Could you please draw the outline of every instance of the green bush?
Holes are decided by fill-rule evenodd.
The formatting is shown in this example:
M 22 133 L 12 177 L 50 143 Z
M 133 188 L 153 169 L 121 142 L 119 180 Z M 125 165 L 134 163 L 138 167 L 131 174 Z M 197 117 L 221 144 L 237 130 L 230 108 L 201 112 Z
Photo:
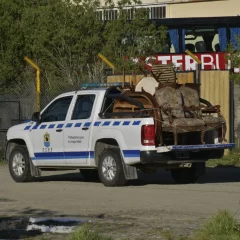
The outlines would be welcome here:
M 106 237 L 98 234 L 90 230 L 87 226 L 84 226 L 82 227 L 76 231 L 72 233 L 70 240 L 113 240 L 112 238 Z
M 202 228 L 194 232 L 192 236 L 185 237 L 179 236 L 180 237 L 173 236 L 171 232 L 163 232 L 162 234 L 162 238 L 163 236 L 165 240 L 240 240 L 240 232 L 239 227 L 237 222 L 229 211 L 224 210 L 220 211 L 208 221 L 207 222 Z
M 239 240 L 240 238 L 240 231 L 239 231 L 237 222 L 234 218 L 231 213 L 225 210 L 221 211 L 220 211 L 206 223 L 204 227 L 198 231 L 196 233 L 193 238 L 193 239 L 200 240 Z

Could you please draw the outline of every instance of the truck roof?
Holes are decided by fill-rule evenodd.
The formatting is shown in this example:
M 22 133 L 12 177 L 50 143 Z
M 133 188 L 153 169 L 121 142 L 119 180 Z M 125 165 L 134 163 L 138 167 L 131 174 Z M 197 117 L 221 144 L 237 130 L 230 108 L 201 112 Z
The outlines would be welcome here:
M 111 87 L 116 87 L 114 88 L 120 87 L 121 89 L 122 85 L 122 82 L 114 82 L 110 83 L 90 83 L 80 84 L 80 89 L 75 91 L 67 92 L 60 95 L 58 96 L 61 97 L 80 93 L 86 93 L 86 94 L 99 92 L 101 93 L 105 93 L 108 88 Z M 130 83 L 126 82 L 123 84 L 126 86 L 130 86 Z
M 98 88 L 91 88 L 93 89 L 80 90 L 72 91 L 63 93 L 59 95 L 58 96 L 58 97 L 62 97 L 76 94 L 81 93 L 86 93 L 86 94 L 99 92 L 104 93 L 106 92 L 107 88 L 100 88 L 102 89 Z

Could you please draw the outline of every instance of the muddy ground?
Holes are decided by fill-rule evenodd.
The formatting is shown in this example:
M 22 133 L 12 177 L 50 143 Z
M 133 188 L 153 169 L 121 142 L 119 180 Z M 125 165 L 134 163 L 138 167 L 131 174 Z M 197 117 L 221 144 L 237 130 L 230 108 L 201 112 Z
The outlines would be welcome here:
M 221 209 L 227 209 L 233 212 L 240 221 L 240 218 L 240 178 L 240 168 L 208 168 L 206 176 L 202 177 L 197 184 L 178 185 L 173 182 L 169 173 L 161 170 L 157 174 L 151 175 L 139 173 L 139 181 L 132 181 L 127 187 L 109 188 L 105 187 L 100 183 L 88 182 L 84 182 L 79 171 L 51 172 L 43 172 L 43 177 L 32 183 L 15 183 L 10 177 L 7 166 L 0 166 L 0 219 L 15 219 L 33 217 L 55 217 L 59 216 L 70 217 L 76 217 L 86 220 L 92 220 L 89 224 L 91 228 L 107 235 L 112 236 L 117 240 L 130 239 L 163 239 L 162 232 L 167 230 L 177 235 L 189 235 L 197 228 L 201 226 L 207 219 Z M 8 238 L 11 234 L 13 239 L 53 239 L 67 239 L 67 235 L 50 235 L 39 232 L 28 234 L 20 232 L 15 235 L 8 233 Z M 0 240 L 4 237 L 2 232 L 0 232 Z

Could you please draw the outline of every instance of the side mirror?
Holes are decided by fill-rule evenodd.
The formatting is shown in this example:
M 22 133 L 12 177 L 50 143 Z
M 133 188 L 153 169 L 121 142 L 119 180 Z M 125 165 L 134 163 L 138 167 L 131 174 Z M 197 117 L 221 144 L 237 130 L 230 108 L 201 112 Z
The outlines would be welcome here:
M 39 123 L 40 123 L 41 119 L 40 114 L 40 112 L 34 112 L 32 116 L 32 121 Z

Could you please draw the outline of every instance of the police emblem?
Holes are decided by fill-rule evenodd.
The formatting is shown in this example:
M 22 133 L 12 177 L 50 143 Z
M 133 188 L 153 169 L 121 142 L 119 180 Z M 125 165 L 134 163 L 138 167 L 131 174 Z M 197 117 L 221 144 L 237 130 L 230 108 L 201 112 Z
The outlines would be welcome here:
M 45 133 L 44 136 L 44 146 L 46 147 L 50 147 L 50 134 L 49 133 Z

